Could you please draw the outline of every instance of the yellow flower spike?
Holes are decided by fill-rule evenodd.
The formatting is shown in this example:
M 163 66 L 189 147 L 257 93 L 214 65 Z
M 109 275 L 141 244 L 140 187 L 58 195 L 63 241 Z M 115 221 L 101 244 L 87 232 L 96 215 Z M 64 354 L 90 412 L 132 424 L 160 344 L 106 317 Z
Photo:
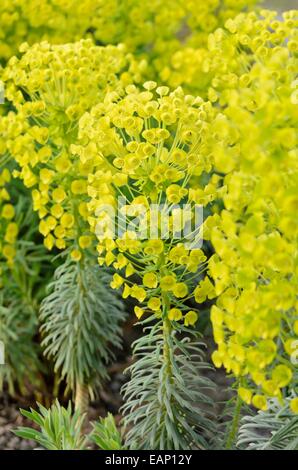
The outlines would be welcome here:
M 16 111 L 4 116 L 3 127 L 1 122 L 0 150 L 4 146 L 20 167 L 20 171 L 13 172 L 24 181 L 25 186 L 32 189 L 34 208 L 42 219 L 48 214 L 58 220 L 65 231 L 59 228 L 57 232 L 59 242 L 55 237 L 56 228 L 53 221 L 48 221 L 50 232 L 48 233 L 44 223 L 41 230 L 47 238 L 46 245 L 51 247 L 54 238 L 57 247 L 63 249 L 68 245 L 74 245 L 81 231 L 96 230 L 96 223 L 89 211 L 89 194 L 105 193 L 107 203 L 111 201 L 110 188 L 113 176 L 105 167 L 101 169 L 99 163 L 102 158 L 96 143 L 89 143 L 86 150 L 80 145 L 78 120 L 96 103 L 106 96 L 112 100 L 120 96 L 123 87 L 120 76 L 124 71 L 135 67 L 135 74 L 140 73 L 144 64 L 138 66 L 133 56 L 128 54 L 124 46 L 98 47 L 89 39 L 73 42 L 78 32 L 69 36 L 70 40 L 65 45 L 65 34 L 60 37 L 63 46 L 55 45 L 57 38 L 50 43 L 46 41 L 49 31 L 43 30 L 42 42 L 38 42 L 38 32 L 34 39 L 35 45 L 22 47 L 18 60 L 10 60 L 3 75 L 7 92 L 6 97 Z M 88 179 L 95 167 L 103 174 L 102 184 L 87 190 Z M 116 185 L 125 185 L 128 177 L 119 173 L 113 178 Z M 67 14 L 69 26 L 77 8 L 74 4 L 70 16 Z M 135 79 L 128 72 L 128 85 Z M 42 0 L 41 10 L 47 4 L 49 0 Z M 20 22 L 22 17 L 23 7 L 20 1 Z M 92 16 L 90 16 L 86 26 L 88 30 Z M 59 15 L 63 18 L 63 12 L 59 10 Z M 22 29 L 26 23 L 22 18 Z M 108 124 L 103 116 L 102 123 Z
M 293 59 L 288 50 L 286 38 L 294 34 L 287 30 L 278 50 L 268 40 L 268 54 L 258 49 L 263 46 L 265 36 L 272 33 L 269 23 L 244 14 L 227 24 L 227 28 L 210 35 L 209 50 L 204 52 L 201 61 L 208 72 L 208 82 L 212 87 L 216 105 L 205 103 L 177 89 L 164 96 L 157 95 L 153 87 L 148 93 L 131 86 L 121 95 L 110 97 L 85 114 L 79 123 L 82 151 L 91 143 L 96 145 L 99 157 L 88 183 L 89 205 L 91 217 L 96 218 L 96 212 L 108 199 L 115 208 L 119 183 L 113 175 L 123 172 L 125 176 L 125 194 L 133 190 L 126 204 L 131 217 L 136 216 L 136 192 L 150 204 L 160 201 L 181 204 L 184 196 L 192 206 L 196 204 L 208 206 L 212 214 L 216 203 L 218 213 L 207 218 L 203 223 L 202 237 L 212 243 L 217 258 L 205 264 L 206 258 L 203 252 L 194 253 L 172 240 L 172 233 L 160 240 L 148 240 L 148 236 L 137 238 L 141 231 L 135 230 L 137 237 L 118 237 L 114 255 L 122 254 L 124 259 L 133 255 L 136 260 L 136 273 L 143 277 L 144 271 L 156 274 L 158 279 L 178 273 L 168 292 L 173 308 L 181 304 L 174 296 L 177 283 L 185 281 L 179 274 L 208 270 L 197 288 L 185 279 L 189 296 L 200 302 L 217 297 L 217 309 L 211 309 L 215 341 L 219 345 L 213 360 L 219 366 L 223 365 L 235 375 L 244 374 L 248 381 L 247 389 L 254 391 L 257 385 L 278 396 L 279 384 L 274 380 L 268 384 L 269 374 L 279 363 L 276 346 L 278 340 L 287 345 L 282 323 L 285 314 L 291 328 L 296 318 L 292 315 L 297 287 L 293 276 L 295 223 L 288 233 L 289 220 L 294 220 L 296 178 L 294 136 L 297 108 L 290 103 L 292 75 L 285 64 Z M 149 295 L 147 306 L 153 311 L 164 310 L 162 298 L 155 297 L 151 308 Z M 211 175 L 215 171 L 216 175 L 203 184 L 201 174 Z M 103 182 L 103 172 L 112 174 L 111 182 Z M 187 50 L 185 57 L 199 57 L 199 53 Z M 146 218 L 150 217 L 146 203 L 142 229 Z M 123 261 L 116 260 L 113 267 L 120 269 Z M 184 60 L 177 50 L 176 63 Z M 161 232 L 161 225 L 157 217 L 156 229 Z M 220 200 L 226 209 L 220 213 Z M 150 288 L 143 283 L 146 294 Z M 197 87 L 189 82 L 188 87 Z M 251 63 L 253 57 L 259 59 Z

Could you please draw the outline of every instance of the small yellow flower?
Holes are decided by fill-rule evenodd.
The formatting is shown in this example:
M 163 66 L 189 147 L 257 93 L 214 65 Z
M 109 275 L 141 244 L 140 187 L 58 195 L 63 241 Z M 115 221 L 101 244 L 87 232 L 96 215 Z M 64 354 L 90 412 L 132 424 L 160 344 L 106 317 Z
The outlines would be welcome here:
M 69 213 L 65 213 L 61 218 L 61 222 L 60 222 L 63 227 L 68 228 L 72 228 L 74 226 L 75 220 L 73 215 Z
M 186 326 L 194 326 L 198 319 L 198 316 L 196 312 L 194 311 L 190 311 L 185 315 L 184 320 L 185 327 Z
M 149 299 L 148 304 L 147 304 L 149 309 L 153 311 L 159 311 L 161 306 L 161 302 L 160 298 L 156 297 L 153 297 Z
M 188 287 L 186 283 L 180 282 L 181 283 L 176 283 L 173 290 L 173 294 L 178 298 L 182 298 L 186 296 L 188 293 Z
M 125 273 L 126 277 L 128 277 L 135 273 L 135 269 L 131 263 L 128 263 L 126 266 Z
M 76 195 L 80 195 L 86 193 L 87 191 L 87 182 L 84 180 L 74 180 L 71 185 L 71 189 L 72 193 Z
M 238 394 L 243 401 L 248 404 L 252 403 L 251 402 L 252 396 L 252 391 L 248 389 L 243 387 L 239 387 L 238 392 Z
M 293 374 L 290 368 L 285 365 L 277 365 L 273 370 L 272 374 L 272 378 L 277 384 L 280 388 L 287 386 L 290 382 L 292 378 Z
M 120 288 L 124 282 L 124 280 L 119 274 L 115 273 L 113 276 L 113 279 L 111 283 L 110 284 L 111 288 L 116 289 Z
M 164 244 L 162 240 L 156 239 L 154 240 L 149 240 L 146 247 L 145 248 L 144 252 L 149 255 L 158 255 L 162 253 L 164 249 Z
M 220 355 L 219 351 L 215 351 L 213 352 L 211 357 L 214 364 L 217 368 L 223 367 L 222 366 L 223 364 L 221 355 Z
M 77 262 L 81 260 L 82 256 L 82 254 L 80 250 L 76 249 L 75 249 L 71 251 L 70 255 L 73 260 Z
M 137 306 L 135 306 L 134 309 L 134 311 L 138 319 L 140 319 L 144 314 L 145 313 L 143 309 Z
M 265 411 L 267 408 L 267 401 L 265 396 L 257 394 L 253 396 L 252 400 L 252 404 L 258 409 Z
M 145 287 L 152 288 L 156 288 L 158 282 L 156 274 L 152 273 L 146 273 L 143 278 L 143 284 Z
M 92 243 L 92 239 L 91 237 L 87 235 L 84 235 L 80 237 L 78 243 L 79 241 L 79 244 L 80 248 L 85 249 L 89 248 L 90 247 Z
M 137 299 L 141 304 L 145 299 L 146 297 L 146 291 L 142 288 L 135 284 L 131 287 L 130 292 L 130 296 Z
M 7 220 L 9 220 L 13 219 L 15 215 L 15 211 L 14 207 L 10 204 L 5 204 L 2 209 L 1 216 L 2 217 Z
M 173 308 L 169 310 L 168 315 L 169 320 L 174 321 L 178 321 L 182 319 L 182 311 L 177 308 Z
M 172 275 L 169 275 L 162 277 L 160 281 L 160 286 L 163 291 L 172 291 L 174 288 L 176 284 L 176 278 Z
M 51 183 L 51 182 L 53 179 L 55 174 L 54 171 L 46 169 L 42 169 L 40 172 L 40 179 L 42 183 L 47 184 Z
M 293 412 L 293 413 L 298 414 L 298 397 L 297 397 L 293 399 L 292 399 L 290 403 L 290 407 Z
M 60 187 L 55 189 L 54 190 L 52 193 L 52 197 L 55 202 L 59 204 L 63 202 L 65 200 L 66 196 L 66 194 L 63 188 Z
M 48 234 L 44 240 L 44 244 L 46 248 L 50 251 L 52 250 L 55 245 L 55 239 L 50 233 L 49 236 Z

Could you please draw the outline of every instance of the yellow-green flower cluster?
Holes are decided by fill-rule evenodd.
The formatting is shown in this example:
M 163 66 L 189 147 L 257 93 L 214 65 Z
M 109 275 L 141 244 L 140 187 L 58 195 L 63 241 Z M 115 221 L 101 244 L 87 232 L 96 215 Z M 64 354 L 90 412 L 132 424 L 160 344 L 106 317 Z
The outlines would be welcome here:
M 61 44 L 75 41 L 92 36 L 102 44 L 116 44 L 123 42 L 128 46 L 129 50 L 154 57 L 169 56 L 169 49 L 175 51 L 180 43 L 179 39 L 186 35 L 191 37 L 191 45 L 197 47 L 206 44 L 208 34 L 224 23 L 227 18 L 235 16 L 235 14 L 256 4 L 259 0 L 223 0 L 207 0 L 200 6 L 196 0 L 145 0 L 141 2 L 136 0 L 1 0 L 0 11 L 0 61 L 6 61 L 18 52 L 19 46 L 26 40 L 30 45 L 47 39 L 52 44 Z M 163 65 L 167 62 L 162 60 Z
M 0 288 L 2 285 L 2 280 L 1 280 L 3 269 L 2 263 L 12 267 L 16 252 L 15 245 L 18 233 L 18 226 L 15 220 L 15 210 L 8 192 L 7 186 L 11 179 L 11 175 L 8 169 L 4 169 L 0 171 Z
M 196 33 L 192 34 L 183 46 L 174 50 L 164 67 L 159 67 L 161 81 L 165 81 L 171 86 L 177 86 L 181 85 L 192 93 L 208 97 L 213 103 L 217 100 L 222 87 L 232 89 L 239 84 L 245 88 L 247 78 L 246 73 L 254 61 L 265 63 L 271 61 L 271 70 L 277 72 L 283 63 L 282 58 L 276 55 L 272 56 L 272 52 L 265 57 L 266 44 L 270 42 L 277 47 L 286 40 L 288 33 L 293 41 L 290 45 L 290 51 L 294 53 L 295 43 L 295 17 L 297 20 L 297 12 L 289 11 L 284 13 L 284 20 L 278 19 L 275 11 L 261 10 L 262 15 L 254 13 L 242 14 L 234 18 L 235 14 L 226 17 L 222 24 L 226 27 L 217 29 L 215 33 L 205 37 L 206 42 L 195 44 Z M 242 57 L 243 61 L 235 60 L 235 52 Z M 283 74 L 287 73 L 288 67 L 284 66 Z M 270 30 L 269 23 L 276 29 Z M 257 66 L 253 70 L 257 74 Z M 264 43 L 265 49 L 261 49 Z M 271 37 L 266 38 L 267 34 Z M 249 54 L 246 48 L 250 50 Z
M 294 362 L 298 341 L 298 224 L 297 219 L 298 197 L 298 169 L 297 136 L 298 108 L 294 93 L 295 80 L 298 70 L 298 39 L 297 30 L 298 12 L 285 13 L 283 19 L 278 19 L 274 12 L 264 11 L 260 17 L 254 14 L 242 15 L 226 23 L 226 28 L 217 31 L 209 38 L 210 58 L 214 75 L 209 93 L 209 97 L 221 111 L 218 117 L 218 133 L 223 136 L 233 133 L 233 138 L 229 146 L 223 150 L 219 148 L 214 155 L 215 169 L 226 174 L 224 181 L 226 192 L 223 196 L 224 209 L 220 215 L 215 215 L 209 219 L 209 235 L 216 252 L 209 263 L 209 272 L 215 282 L 215 290 L 218 300 L 211 313 L 215 340 L 219 348 L 212 356 L 215 364 L 242 378 L 241 398 L 263 410 L 266 406 L 266 396 L 281 397 L 281 389 L 290 384 L 297 384 L 297 373 Z
M 112 283 L 113 288 L 123 287 L 123 297 L 134 297 L 141 305 L 134 309 L 139 319 L 146 312 L 167 315 L 171 321 L 183 320 L 186 325 L 193 325 L 197 319 L 197 312 L 188 308 L 185 302 L 199 295 L 198 276 L 205 268 L 206 256 L 196 244 L 199 234 L 195 227 L 191 237 L 183 235 L 183 229 L 187 221 L 194 222 L 195 205 L 206 206 L 219 197 L 223 191 L 220 176 L 206 176 L 212 169 L 211 151 L 217 140 L 213 127 L 214 111 L 211 105 L 190 95 L 185 95 L 181 88 L 169 93 L 167 86 L 157 87 L 156 82 L 145 82 L 143 90 L 133 85 L 126 87 L 126 96 L 118 96 L 114 93 L 108 94 L 104 100 L 81 118 L 79 135 L 82 143 L 76 150 L 82 162 L 87 157 L 95 172 L 89 176 L 88 193 L 91 200 L 88 206 L 92 215 L 89 219 L 90 226 L 98 238 L 99 263 L 113 266 L 117 270 Z M 210 286 L 209 298 L 214 298 L 215 291 L 208 277 L 204 282 Z M 182 236 L 177 236 L 177 220 L 181 221 L 185 217 L 179 226 L 182 231 Z M 121 208 L 117 207 L 120 196 L 126 199 Z M 110 209 L 115 207 L 115 226 L 111 226 L 114 216 Z M 168 221 L 166 235 L 163 231 L 164 220 Z M 140 282 L 136 284 L 134 275 L 138 275 Z M 191 208 L 186 215 L 185 203 Z M 203 184 L 203 175 L 209 180 Z M 95 149 L 93 153 L 87 152 L 89 148 Z M 195 190 L 192 186 L 191 181 L 195 182 Z
M 185 6 L 181 0 L 145 0 L 141 2 L 137 0 L 97 0 L 97 11 L 94 17 L 92 26 L 95 30 L 95 38 L 101 42 L 107 44 L 115 44 L 124 42 L 128 46 L 130 50 L 139 53 L 150 53 L 149 48 L 160 48 L 165 46 L 165 41 L 170 45 L 172 40 L 177 40 L 176 35 L 181 28 L 183 20 L 186 16 Z
M 202 77 L 206 80 L 201 68 L 209 33 L 223 25 L 228 18 L 233 17 L 239 12 L 250 9 L 257 4 L 259 0 L 207 0 L 199 4 L 197 0 L 145 0 L 141 2 L 137 0 L 97 0 L 97 10 L 93 21 L 94 35 L 101 43 L 110 44 L 125 43 L 130 50 L 149 61 L 151 68 L 151 79 L 156 75 L 164 83 L 168 83 L 172 88 L 183 84 L 191 89 L 194 82 L 196 91 L 204 85 L 197 80 Z
M 1 135 L 0 144 L 3 152 L 7 152 L 18 164 L 21 170 L 15 172 L 32 191 L 34 210 L 38 211 L 41 220 L 39 229 L 45 238 L 45 244 L 48 249 L 56 248 L 65 249 L 68 240 L 77 244 L 72 254 L 75 259 L 82 257 L 80 250 L 90 247 L 91 241 L 87 222 L 88 212 L 86 204 L 87 190 L 87 177 L 91 170 L 88 158 L 79 160 L 73 155 L 72 150 L 77 138 L 79 118 L 108 92 L 117 91 L 132 81 L 137 81 L 141 73 L 139 66 L 125 50 L 124 46 L 111 46 L 103 47 L 95 46 L 91 40 L 82 40 L 73 44 L 53 46 L 46 41 L 30 47 L 25 44 L 21 49 L 23 53 L 20 59 L 12 58 L 3 73 L 6 89 L 6 96 L 15 110 L 7 114 L 1 125 Z M 86 152 L 87 155 L 93 151 L 91 146 Z
M 32 45 L 43 40 L 48 40 L 53 44 L 61 44 L 78 40 L 85 36 L 90 26 L 97 7 L 96 0 L 1 0 L 0 7 L 0 60 L 6 61 L 11 57 L 18 52 L 19 46 L 25 41 Z
M 157 52 L 167 53 L 167 45 L 171 47 L 175 43 L 171 41 L 187 38 L 188 43 L 193 47 L 206 46 L 209 33 L 225 23 L 225 21 L 240 12 L 249 9 L 258 3 L 258 0 L 207 0 L 199 6 L 197 0 L 145 0 L 141 2 L 137 0 L 97 0 L 97 10 L 92 25 L 95 29 L 95 37 L 104 43 L 114 43 L 125 42 L 131 50 L 148 53 L 145 48 L 150 46 Z

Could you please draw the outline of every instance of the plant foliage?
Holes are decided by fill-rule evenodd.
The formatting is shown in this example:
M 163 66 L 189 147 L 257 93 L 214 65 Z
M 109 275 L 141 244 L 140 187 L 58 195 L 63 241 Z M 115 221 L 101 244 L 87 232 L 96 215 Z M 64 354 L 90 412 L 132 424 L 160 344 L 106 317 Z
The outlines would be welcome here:
M 123 409 L 127 431 L 126 444 L 129 448 L 172 450 L 199 448 L 206 448 L 213 428 L 211 419 L 213 404 L 210 393 L 215 385 L 206 376 L 209 366 L 203 362 L 202 346 L 196 334 L 188 332 L 182 327 L 171 330 L 167 324 L 160 320 L 145 327 L 145 334 L 134 343 L 134 352 L 135 362 L 127 371 L 131 376 L 130 380 L 123 388 L 125 404 Z
M 84 420 L 84 416 L 78 412 L 72 413 L 72 407 L 70 402 L 67 408 L 62 407 L 57 400 L 48 410 L 40 404 L 38 404 L 39 412 L 32 409 L 28 411 L 21 409 L 22 415 L 29 419 L 39 427 L 40 431 L 34 429 L 29 427 L 20 427 L 14 432 L 17 436 L 35 441 L 43 448 L 50 450 L 83 450 L 86 445 L 86 439 L 82 434 L 82 428 Z
M 123 450 L 122 438 L 120 433 L 116 426 L 115 420 L 112 414 L 109 413 L 106 418 L 102 418 L 94 424 L 94 428 L 91 434 L 91 440 L 95 442 L 98 447 L 102 450 Z
M 107 271 L 93 266 L 86 260 L 79 263 L 67 261 L 56 270 L 54 281 L 49 285 L 50 293 L 42 302 L 40 319 L 42 323 L 41 330 L 44 336 L 42 343 L 46 355 L 54 360 L 55 370 L 60 372 L 61 378 L 65 378 L 69 387 L 74 390 L 77 384 L 87 384 L 92 388 L 97 383 L 107 378 L 106 365 L 113 357 L 113 349 L 121 347 L 121 323 L 125 317 L 123 305 L 116 296 L 112 294 L 109 287 L 110 275 Z
M 268 409 L 265 411 L 259 411 L 255 416 L 247 416 L 242 419 L 242 423 L 239 431 L 238 444 L 238 448 L 249 450 L 298 450 L 298 415 L 293 413 L 290 407 L 290 399 L 286 399 L 282 405 L 277 399 L 271 399 L 268 404 Z

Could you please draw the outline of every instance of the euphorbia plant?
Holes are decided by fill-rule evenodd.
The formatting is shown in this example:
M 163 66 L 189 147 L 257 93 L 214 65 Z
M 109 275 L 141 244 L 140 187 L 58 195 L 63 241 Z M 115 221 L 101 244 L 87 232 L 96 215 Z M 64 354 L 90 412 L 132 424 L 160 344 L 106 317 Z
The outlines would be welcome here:
M 296 215 L 298 199 L 297 194 L 298 171 L 297 160 L 297 131 L 298 109 L 295 99 L 295 79 L 297 72 L 297 31 L 298 11 L 285 12 L 282 18 L 278 18 L 276 12 L 262 11 L 261 16 L 254 13 L 240 15 L 226 23 L 225 29 L 217 30 L 209 39 L 209 53 L 213 76 L 213 87 L 209 89 L 209 95 L 220 113 L 221 119 L 220 136 L 233 136 L 232 146 L 223 150 L 214 148 L 215 169 L 226 174 L 224 181 L 227 190 L 223 198 L 224 210 L 213 218 L 214 226 L 209 237 L 217 254 L 209 261 L 209 271 L 215 282 L 215 290 L 218 297 L 217 305 L 212 307 L 211 316 L 215 340 L 219 348 L 213 354 L 214 363 L 219 366 L 223 365 L 241 381 L 239 392 L 241 399 L 261 409 L 267 409 L 267 397 L 277 397 L 281 400 L 287 387 L 297 389 L 296 351 L 298 342 L 297 275 L 297 245 L 298 227 Z M 293 399 L 292 409 L 298 412 L 297 399 Z
M 24 54 L 19 60 L 15 58 L 10 61 L 3 74 L 6 85 L 6 95 L 13 110 L 5 116 L 2 128 L 2 141 L 7 154 L 19 165 L 20 170 L 14 172 L 32 192 L 33 206 L 40 218 L 39 230 L 44 237 L 44 244 L 50 250 L 56 248 L 65 251 L 66 260 L 56 274 L 51 293 L 43 302 L 41 318 L 45 322 L 43 329 L 47 354 L 54 359 L 56 369 L 75 393 L 77 406 L 82 408 L 86 406 L 96 373 L 103 378 L 105 374 L 104 362 L 108 361 L 110 344 L 119 345 L 119 323 L 123 318 L 123 310 L 117 298 L 111 298 L 106 287 L 108 273 L 103 270 L 96 287 L 96 273 L 93 268 L 94 258 L 92 251 L 93 237 L 89 229 L 87 199 L 87 178 L 91 170 L 88 158 L 79 160 L 74 152 L 78 129 L 78 119 L 90 108 L 95 100 L 102 99 L 109 90 L 121 90 L 128 80 L 134 80 L 130 73 L 134 61 L 122 47 L 97 47 L 91 41 L 87 40 L 64 46 L 51 46 L 47 41 L 29 48 L 28 44 L 23 47 Z M 89 290 L 88 284 L 92 285 L 94 292 Z M 86 155 L 93 150 L 89 147 Z
M 135 344 L 136 363 L 131 368 L 131 380 L 125 389 L 126 425 L 133 424 L 128 434 L 127 445 L 145 448 L 186 448 L 206 445 L 202 431 L 210 430 L 210 425 L 199 405 L 210 401 L 205 393 L 210 384 L 197 371 L 204 366 L 198 359 L 201 355 L 198 343 L 189 327 L 194 326 L 199 316 L 196 307 L 189 308 L 188 303 L 193 299 L 200 300 L 203 287 L 208 290 L 210 300 L 215 296 L 215 289 L 207 276 L 198 287 L 198 282 L 206 267 L 206 257 L 200 246 L 201 234 L 200 216 L 203 208 L 221 196 L 224 190 L 219 175 L 208 176 L 213 167 L 209 154 L 216 141 L 216 114 L 210 105 L 177 89 L 170 93 L 168 87 L 158 87 L 153 81 L 144 83 L 143 90 L 133 86 L 128 86 L 124 97 L 115 93 L 108 94 L 103 102 L 96 106 L 80 120 L 78 155 L 84 158 L 87 148 L 94 147 L 94 154 L 89 154 L 89 160 L 94 172 L 89 177 L 88 192 L 91 200 L 88 206 L 92 215 L 89 222 L 98 239 L 99 264 L 112 265 L 119 273 L 115 273 L 111 287 L 123 288 L 123 298 L 132 297 L 140 303 L 135 308 L 136 317 L 143 320 L 149 314 L 145 322 L 145 336 Z M 181 338 L 180 334 L 187 334 L 189 343 Z

